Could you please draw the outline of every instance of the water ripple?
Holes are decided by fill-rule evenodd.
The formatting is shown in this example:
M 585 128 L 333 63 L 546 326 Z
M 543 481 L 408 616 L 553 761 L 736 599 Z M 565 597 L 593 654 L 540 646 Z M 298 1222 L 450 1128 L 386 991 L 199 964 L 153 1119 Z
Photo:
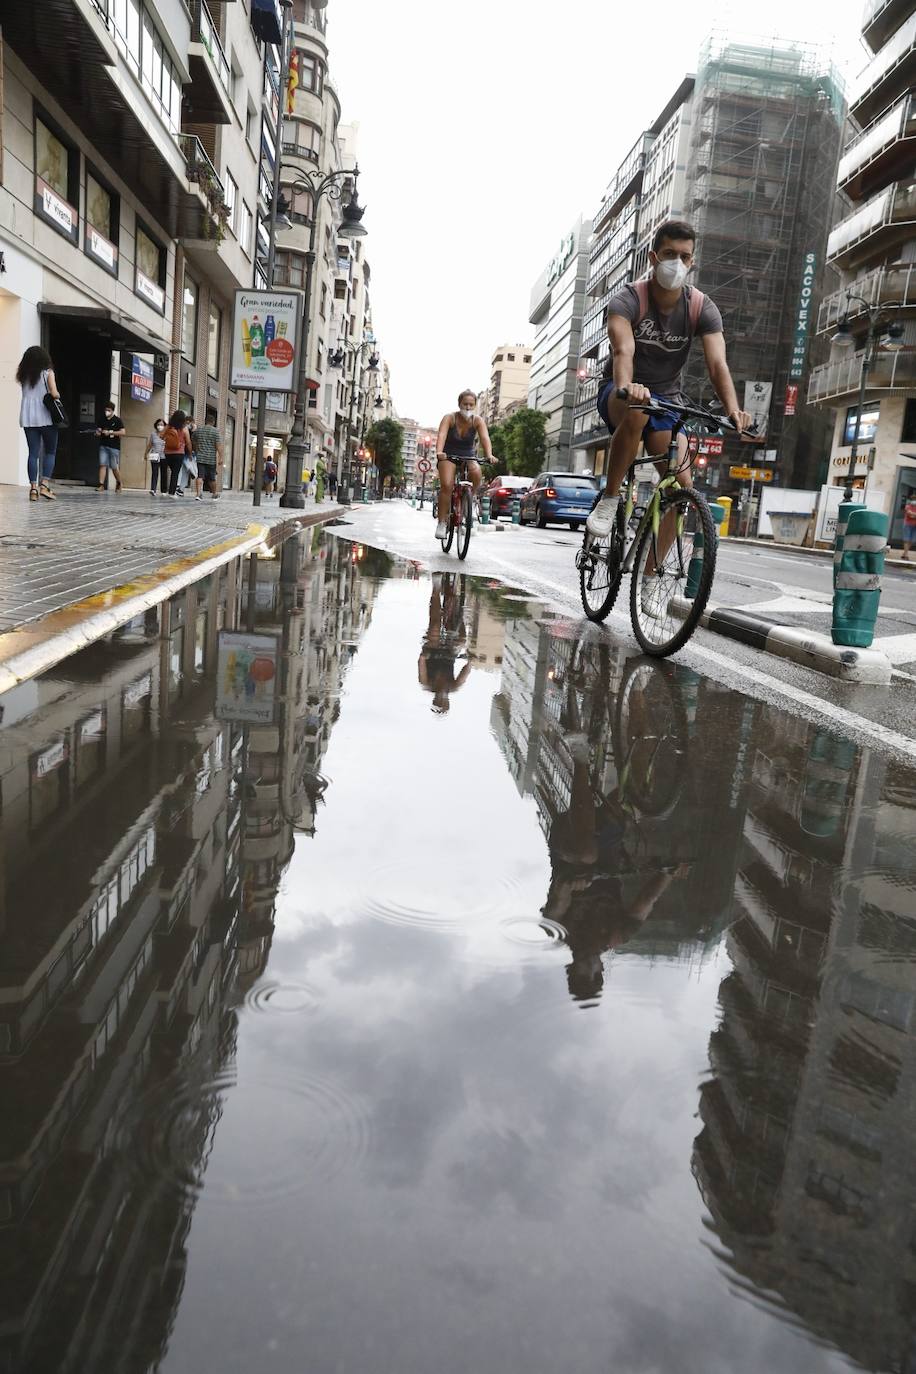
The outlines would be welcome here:
M 296 1014 L 313 1011 L 318 1007 L 320 1001 L 319 994 L 307 984 L 290 984 L 262 980 L 246 994 L 245 1005 L 251 1010 L 259 1012 L 275 1012 L 287 1014 Z

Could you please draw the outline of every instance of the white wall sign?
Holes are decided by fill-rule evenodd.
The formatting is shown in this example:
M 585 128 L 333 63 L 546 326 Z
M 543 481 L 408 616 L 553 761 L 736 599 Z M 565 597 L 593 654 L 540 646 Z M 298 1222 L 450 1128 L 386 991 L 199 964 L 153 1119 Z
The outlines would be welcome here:
M 234 303 L 230 381 L 231 387 L 270 392 L 290 392 L 296 390 L 297 355 L 299 335 L 300 294 L 294 291 L 260 290 L 236 290 Z
M 88 253 L 110 269 L 114 269 L 117 259 L 117 250 L 112 243 L 90 225 L 87 229 L 86 246 Z
M 758 442 L 767 432 L 770 407 L 772 396 L 772 382 L 759 381 L 745 381 L 744 396 L 744 409 L 751 414 L 753 424 L 758 431 L 751 441 Z
M 164 289 L 148 277 L 138 268 L 136 272 L 136 292 L 150 302 L 159 311 L 164 310 L 165 298 Z
M 38 195 L 43 215 L 56 227 L 70 237 L 75 237 L 78 224 L 78 214 L 74 207 L 62 198 L 45 182 L 40 178 L 36 178 Z

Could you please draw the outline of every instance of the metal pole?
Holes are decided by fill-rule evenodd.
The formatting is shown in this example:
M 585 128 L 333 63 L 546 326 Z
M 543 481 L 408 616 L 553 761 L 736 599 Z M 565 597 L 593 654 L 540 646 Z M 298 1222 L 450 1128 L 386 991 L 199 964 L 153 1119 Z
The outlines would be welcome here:
M 353 345 L 353 370 L 351 378 L 351 385 L 347 440 L 347 475 L 348 497 L 347 503 L 348 505 L 355 495 L 355 488 L 353 482 L 353 432 L 355 428 L 355 404 L 357 396 L 357 372 L 361 357 L 363 342 L 357 345 Z
M 306 448 L 306 416 L 308 404 L 308 352 L 310 312 L 320 189 L 313 191 L 312 217 L 309 240 L 309 248 L 306 254 L 306 273 L 303 309 L 299 341 L 299 369 L 293 426 L 287 446 L 287 459 L 285 487 L 279 503 L 282 508 L 304 508 L 304 500 L 302 493 L 302 474 Z
M 852 445 L 843 497 L 845 502 L 850 502 L 853 498 L 853 478 L 857 461 L 862 414 L 864 407 L 874 330 L 869 319 L 869 329 L 863 361 L 858 405 L 857 410 Z
M 272 289 L 275 259 L 277 210 L 281 171 L 283 122 L 288 89 L 292 53 L 294 45 L 294 14 L 291 8 L 285 19 L 281 69 L 280 95 L 271 204 L 268 221 L 269 246 L 266 272 L 268 288 Z M 260 390 L 258 398 L 253 503 L 256 507 L 261 504 L 264 460 L 263 452 L 266 422 L 266 391 Z

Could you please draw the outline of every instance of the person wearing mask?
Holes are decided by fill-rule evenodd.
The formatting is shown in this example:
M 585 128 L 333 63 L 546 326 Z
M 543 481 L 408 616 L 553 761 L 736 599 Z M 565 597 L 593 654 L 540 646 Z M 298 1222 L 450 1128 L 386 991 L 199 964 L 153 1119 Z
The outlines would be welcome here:
M 21 388 L 20 425 L 24 432 L 28 448 L 29 501 L 38 501 L 40 497 L 47 500 L 56 500 L 50 484 L 54 469 L 58 439 L 58 433 L 43 399 L 47 393 L 59 399 L 52 359 L 46 350 L 38 346 L 33 346 L 25 350 L 16 373 L 16 379 Z
M 167 423 L 161 418 L 156 420 L 152 431 L 149 437 L 144 457 L 150 461 L 150 494 L 156 496 L 158 484 L 163 495 L 168 493 L 168 465 L 165 455 L 165 444 L 164 435 Z
M 101 492 L 106 490 L 108 473 L 111 472 L 115 479 L 116 491 L 123 489 L 120 477 L 120 459 L 121 439 L 127 434 L 123 421 L 116 413 L 114 400 L 110 400 L 104 406 L 104 419 L 101 426 L 95 432 L 100 439 L 99 456 L 99 470 L 97 491 Z
M 187 426 L 187 417 L 184 411 L 176 410 L 171 416 L 164 432 L 164 452 L 170 475 L 168 495 L 172 497 L 176 496 L 180 474 L 186 456 L 192 453 L 190 432 Z
M 482 479 L 481 469 L 476 460 L 476 447 L 479 440 L 487 462 L 494 463 L 489 433 L 485 421 L 476 413 L 477 395 L 470 389 L 459 394 L 457 412 L 446 414 L 441 420 L 437 437 L 437 455 L 440 486 L 438 500 L 435 539 L 440 540 L 446 537 L 448 530 L 447 523 L 458 462 L 464 461 L 474 488 L 475 502 Z

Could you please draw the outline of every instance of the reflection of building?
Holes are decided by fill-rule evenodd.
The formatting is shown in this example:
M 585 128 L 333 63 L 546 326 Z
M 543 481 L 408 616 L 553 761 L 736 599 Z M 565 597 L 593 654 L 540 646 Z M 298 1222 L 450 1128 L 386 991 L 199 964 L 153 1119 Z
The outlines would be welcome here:
M 701 1088 L 702 1130 L 695 1143 L 693 1169 L 732 1269 L 797 1315 L 813 1333 L 868 1369 L 911 1369 L 916 1281 L 916 1180 L 911 1151 L 916 1093 L 916 1003 L 911 974 L 916 931 L 913 920 L 916 867 L 911 854 L 912 796 L 890 766 L 799 722 L 787 737 L 784 714 L 775 730 L 765 709 L 757 725 L 742 861 L 736 892 L 737 921 L 727 940 L 733 966 L 720 987 L 721 1024 L 710 1040 L 711 1077 Z

